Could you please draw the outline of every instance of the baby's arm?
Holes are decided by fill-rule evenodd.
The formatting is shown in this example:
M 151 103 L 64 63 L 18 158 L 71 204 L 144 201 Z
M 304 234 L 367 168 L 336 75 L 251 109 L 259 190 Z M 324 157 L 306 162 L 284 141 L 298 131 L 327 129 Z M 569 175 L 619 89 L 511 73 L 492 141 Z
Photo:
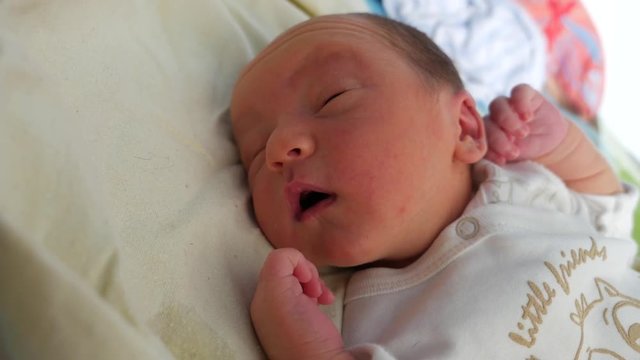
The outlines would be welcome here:
M 498 164 L 523 160 L 532 160 L 544 165 L 562 179 L 568 187 L 576 191 L 593 194 L 611 194 L 623 191 L 620 182 L 608 163 L 595 146 L 575 124 L 563 117 L 559 110 L 543 97 L 539 92 L 527 85 L 517 85 L 512 91 L 510 97 L 501 97 L 494 100 L 490 105 L 489 113 L 485 119 L 489 149 L 486 158 Z
M 295 249 L 285 248 L 272 251 L 265 260 L 251 306 L 251 316 L 253 324 L 262 346 L 270 359 L 353 359 L 345 350 L 340 334 L 329 318 L 318 309 L 318 304 L 329 304 L 334 300 L 333 295 L 320 278 L 316 267 Z

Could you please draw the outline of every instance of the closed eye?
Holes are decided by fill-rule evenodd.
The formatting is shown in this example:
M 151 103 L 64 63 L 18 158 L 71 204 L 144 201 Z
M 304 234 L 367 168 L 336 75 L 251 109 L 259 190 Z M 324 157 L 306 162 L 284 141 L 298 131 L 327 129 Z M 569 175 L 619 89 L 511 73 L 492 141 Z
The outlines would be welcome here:
M 322 106 L 323 107 L 330 103 L 330 102 L 346 92 L 348 90 L 345 90 L 338 92 L 332 95 L 325 100 Z

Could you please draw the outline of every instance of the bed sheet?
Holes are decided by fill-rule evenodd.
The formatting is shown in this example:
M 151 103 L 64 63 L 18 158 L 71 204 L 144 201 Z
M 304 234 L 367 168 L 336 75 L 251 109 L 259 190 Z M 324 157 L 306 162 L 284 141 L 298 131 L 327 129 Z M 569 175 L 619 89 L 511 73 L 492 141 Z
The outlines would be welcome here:
M 226 112 L 232 87 L 239 70 L 271 39 L 291 25 L 307 18 L 309 14 L 367 10 L 361 1 L 192 0 L 187 3 L 165 0 L 57 1 L 35 0 L 6 0 L 0 2 L 0 359 L 250 359 L 263 357 L 252 330 L 247 310 L 261 263 L 270 248 L 250 218 L 243 172 L 233 144 Z M 341 303 L 326 310 L 339 324 Z M 339 292 L 341 274 L 333 283 Z

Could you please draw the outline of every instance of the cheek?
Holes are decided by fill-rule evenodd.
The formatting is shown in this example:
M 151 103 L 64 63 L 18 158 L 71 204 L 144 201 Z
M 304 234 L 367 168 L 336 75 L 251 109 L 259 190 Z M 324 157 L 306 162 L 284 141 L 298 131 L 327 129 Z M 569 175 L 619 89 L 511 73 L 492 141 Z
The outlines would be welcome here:
M 266 182 L 258 180 L 254 183 L 253 194 L 253 205 L 255 216 L 259 226 L 271 244 L 277 247 L 282 247 L 289 246 L 285 235 L 284 210 L 283 205 L 278 200 L 277 194 L 272 190 L 276 187 L 271 186 Z
M 348 187 L 352 195 L 355 195 L 361 210 L 366 212 L 368 216 L 377 218 L 403 215 L 413 208 L 412 203 L 416 201 L 419 196 L 420 190 L 428 180 L 424 170 L 423 159 L 417 156 L 408 157 L 401 154 L 386 152 L 382 154 L 370 153 L 366 156 L 356 157 L 340 162 L 341 167 L 337 169 L 336 174 L 342 174 L 341 179 Z

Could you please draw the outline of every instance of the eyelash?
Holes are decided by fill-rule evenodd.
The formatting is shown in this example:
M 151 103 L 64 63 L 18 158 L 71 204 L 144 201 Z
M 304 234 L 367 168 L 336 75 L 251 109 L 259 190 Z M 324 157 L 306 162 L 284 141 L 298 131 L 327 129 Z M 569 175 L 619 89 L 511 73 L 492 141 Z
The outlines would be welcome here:
M 325 106 L 333 100 L 335 99 L 346 92 L 348 90 L 344 90 L 337 92 L 332 95 L 326 99 L 322 105 L 323 108 Z

